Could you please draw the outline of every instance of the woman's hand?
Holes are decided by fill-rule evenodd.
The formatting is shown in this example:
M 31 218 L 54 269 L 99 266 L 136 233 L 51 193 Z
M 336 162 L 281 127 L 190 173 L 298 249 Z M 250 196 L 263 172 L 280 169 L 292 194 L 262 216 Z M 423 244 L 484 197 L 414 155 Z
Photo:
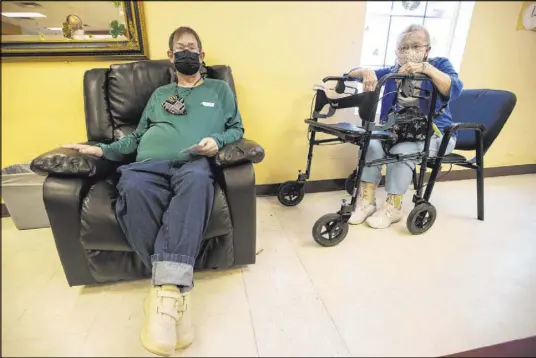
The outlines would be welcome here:
M 363 88 L 364 92 L 375 91 L 378 80 L 375 71 L 367 68 L 357 68 L 349 73 L 348 75 L 354 78 L 362 78 Z
M 442 72 L 429 63 L 425 62 L 420 63 L 408 62 L 399 69 L 398 73 L 404 73 L 408 74 L 413 73 L 422 73 L 428 75 L 441 94 L 447 98 L 450 94 L 451 82 L 452 80 L 450 76 Z
M 68 144 L 66 145 L 62 145 L 61 148 L 77 150 L 79 153 L 91 155 L 98 157 L 102 157 L 104 155 L 103 150 L 99 147 L 90 145 L 78 144 Z
M 370 69 L 362 69 L 363 79 L 363 88 L 364 92 L 375 91 L 378 80 L 375 71 L 374 71 Z
M 420 73 L 427 74 L 429 73 L 427 73 L 431 65 L 427 62 L 416 63 L 414 62 L 408 62 L 399 68 L 398 73 L 405 74 Z

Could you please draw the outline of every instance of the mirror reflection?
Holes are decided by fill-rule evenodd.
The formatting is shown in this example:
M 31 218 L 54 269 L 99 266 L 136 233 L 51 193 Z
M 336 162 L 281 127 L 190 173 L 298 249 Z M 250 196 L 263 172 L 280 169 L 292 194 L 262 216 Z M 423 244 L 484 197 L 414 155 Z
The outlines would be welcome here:
M 18 1 L 3 1 L 2 3 L 2 25 L 2 42 L 61 42 L 84 41 L 124 41 L 128 39 L 123 1 L 40 1 L 36 2 Z

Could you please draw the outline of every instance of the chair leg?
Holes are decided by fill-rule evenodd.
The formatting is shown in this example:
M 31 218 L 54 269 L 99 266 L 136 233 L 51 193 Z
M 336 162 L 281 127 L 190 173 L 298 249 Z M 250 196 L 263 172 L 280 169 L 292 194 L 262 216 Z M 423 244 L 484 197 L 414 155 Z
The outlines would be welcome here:
M 484 177 L 483 168 L 478 168 L 476 173 L 477 179 L 477 200 L 478 220 L 484 221 Z
M 477 208 L 478 212 L 477 214 L 478 220 L 484 221 L 484 157 L 483 140 L 483 136 L 480 131 L 476 131 L 476 139 L 477 143 L 476 154 L 477 176 Z

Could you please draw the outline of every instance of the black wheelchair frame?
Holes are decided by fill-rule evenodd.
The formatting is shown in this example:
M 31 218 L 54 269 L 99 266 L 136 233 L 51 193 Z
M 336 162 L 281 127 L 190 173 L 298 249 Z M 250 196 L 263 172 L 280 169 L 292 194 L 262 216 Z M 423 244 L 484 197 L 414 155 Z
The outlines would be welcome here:
M 333 246 L 339 244 L 346 237 L 349 227 L 348 221 L 356 207 L 362 175 L 365 166 L 377 166 L 410 160 L 420 160 L 419 174 L 414 183 L 416 191 L 413 197 L 415 207 L 408 216 L 406 224 L 409 231 L 415 235 L 424 233 L 432 227 L 436 218 L 436 208 L 429 202 L 435 182 L 439 173 L 451 134 L 456 128 L 452 127 L 445 130 L 437 155 L 433 157 L 429 156 L 430 141 L 434 132 L 433 127 L 438 91 L 433 82 L 429 112 L 427 116 L 427 125 L 424 151 L 405 155 L 388 154 L 386 158 L 367 162 L 365 159 L 371 139 L 379 139 L 383 141 L 392 140 L 392 133 L 385 130 L 394 124 L 390 121 L 386 124 L 377 126 L 375 122 L 375 115 L 382 87 L 388 79 L 401 80 L 402 87 L 411 85 L 412 81 L 431 81 L 430 77 L 423 74 L 404 74 L 392 73 L 380 78 L 374 91 L 359 93 L 331 100 L 322 89 L 317 89 L 314 108 L 311 118 L 304 120 L 309 126 L 309 149 L 305 174 L 300 171 L 297 180 L 284 182 L 278 189 L 277 195 L 280 203 L 286 206 L 296 206 L 303 200 L 305 193 L 304 185 L 310 177 L 314 146 L 329 143 L 350 143 L 361 147 L 354 178 L 347 180 L 347 190 L 351 195 L 350 204 L 343 198 L 340 210 L 336 213 L 326 214 L 317 220 L 312 229 L 313 238 L 321 246 Z M 317 120 L 332 116 L 337 109 L 358 107 L 362 123 L 361 127 L 347 123 L 325 124 Z M 340 77 L 325 77 L 322 82 L 337 81 L 336 93 L 344 93 L 345 82 L 358 79 L 345 75 Z M 316 139 L 316 132 L 324 133 L 336 137 L 327 139 Z M 427 183 L 424 184 L 426 168 L 433 168 Z M 477 130 L 477 142 L 482 143 L 482 132 Z M 326 105 L 330 106 L 327 114 L 319 114 Z M 423 195 L 424 186 L 426 190 Z

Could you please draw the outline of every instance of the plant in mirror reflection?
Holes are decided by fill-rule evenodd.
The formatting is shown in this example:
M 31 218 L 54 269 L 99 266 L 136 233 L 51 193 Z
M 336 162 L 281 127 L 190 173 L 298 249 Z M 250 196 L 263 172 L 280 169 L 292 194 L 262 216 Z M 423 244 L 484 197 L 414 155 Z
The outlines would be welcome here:
M 120 23 L 116 20 L 113 20 L 110 24 L 110 33 L 113 38 L 117 38 L 119 36 L 125 35 L 126 33 L 126 28 L 124 24 L 118 24 Z
M 68 39 L 72 39 L 72 30 L 71 25 L 66 22 L 63 22 L 62 33 L 63 33 L 63 37 Z

